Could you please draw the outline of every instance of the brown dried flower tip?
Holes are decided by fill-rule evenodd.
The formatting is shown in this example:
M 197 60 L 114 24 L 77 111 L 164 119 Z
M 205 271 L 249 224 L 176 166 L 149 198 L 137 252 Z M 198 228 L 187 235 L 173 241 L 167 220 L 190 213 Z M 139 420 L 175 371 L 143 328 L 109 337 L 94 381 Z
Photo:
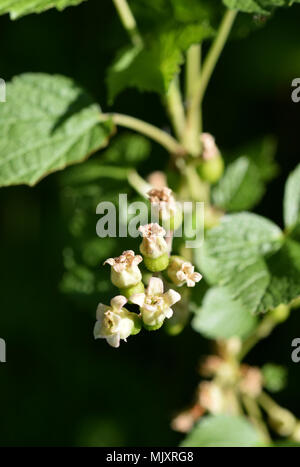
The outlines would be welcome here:
M 202 156 L 204 160 L 210 160 L 214 158 L 215 156 L 219 155 L 219 150 L 215 142 L 215 138 L 209 133 L 202 133 L 200 139 L 201 139 L 202 147 Z

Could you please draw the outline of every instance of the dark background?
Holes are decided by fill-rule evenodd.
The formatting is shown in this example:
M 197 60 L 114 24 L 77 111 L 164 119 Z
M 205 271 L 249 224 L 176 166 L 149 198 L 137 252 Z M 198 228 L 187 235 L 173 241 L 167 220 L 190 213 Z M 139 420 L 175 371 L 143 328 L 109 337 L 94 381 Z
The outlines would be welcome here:
M 64 271 L 62 251 L 68 241 L 68 229 L 61 209 L 59 175 L 55 173 L 39 183 L 35 188 L 21 187 L 1 188 L 0 193 L 0 336 L 7 341 L 7 364 L 0 364 L 0 445 L 111 446 L 152 446 L 177 445 L 182 436 L 169 429 L 172 416 L 190 402 L 199 379 L 197 372 L 199 357 L 209 351 L 210 344 L 188 327 L 179 337 L 171 337 L 162 332 L 141 334 L 122 346 L 119 351 L 111 348 L 102 341 L 94 341 L 92 335 L 96 303 L 104 298 L 77 301 L 61 292 L 59 285 Z M 271 183 L 263 201 L 256 210 L 282 225 L 282 198 L 285 179 L 299 161 L 298 143 L 300 106 L 291 102 L 291 80 L 300 76 L 300 42 L 299 37 L 300 5 L 287 10 L 281 10 L 261 28 L 241 39 L 228 44 L 210 86 L 204 105 L 204 129 L 216 135 L 219 146 L 229 151 L 242 144 L 268 134 L 276 135 L 278 142 L 276 159 L 281 168 L 279 176 Z M 90 0 L 85 4 L 59 13 L 55 11 L 34 15 L 12 22 L 6 17 L 0 17 L 0 76 L 7 81 L 16 74 L 31 71 L 65 74 L 74 78 L 91 92 L 106 111 L 105 71 L 119 46 L 128 41 L 109 0 Z M 300 381 L 300 365 L 291 364 L 291 339 L 300 336 L 300 315 L 295 311 L 290 320 L 250 354 L 249 362 L 259 364 L 269 361 L 287 365 L 289 369 L 289 387 L 277 396 L 277 400 L 291 409 L 300 417 L 299 385 Z M 163 127 L 168 123 L 157 96 L 127 91 L 118 98 L 113 109 L 145 119 Z M 160 150 L 153 145 L 152 159 L 145 169 L 163 168 L 166 162 Z M 96 216 L 92 220 L 91 235 L 95 235 Z

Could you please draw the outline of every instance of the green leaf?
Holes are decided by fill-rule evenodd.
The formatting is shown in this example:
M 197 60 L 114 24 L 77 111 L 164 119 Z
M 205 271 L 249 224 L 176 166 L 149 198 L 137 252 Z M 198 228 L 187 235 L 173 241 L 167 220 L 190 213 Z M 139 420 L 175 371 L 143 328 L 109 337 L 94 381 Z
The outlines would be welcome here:
M 223 2 L 228 8 L 240 10 L 240 11 L 250 13 L 269 14 L 272 9 L 276 7 L 287 6 L 290 0 L 223 0 Z
M 300 163 L 293 172 L 289 176 L 286 184 L 284 198 L 284 218 L 285 226 L 292 230 L 300 221 Z
M 188 435 L 180 445 L 184 447 L 253 447 L 258 446 L 261 442 L 260 436 L 253 426 L 246 418 L 241 416 L 218 415 L 204 417 Z
M 258 310 L 270 281 L 270 274 L 266 264 L 265 257 L 277 251 L 282 246 L 283 238 L 281 230 L 269 220 L 255 214 L 247 213 L 241 213 L 224 216 L 219 226 L 208 231 L 203 247 L 196 251 L 195 261 L 207 281 L 212 285 L 227 286 L 234 300 L 239 300 L 248 311 L 253 313 Z
M 258 168 L 245 156 L 244 156 L 237 159 L 232 163 L 227 166 L 225 173 L 220 181 L 213 189 L 212 193 L 213 201 L 216 206 L 228 211 L 239 211 L 249 209 L 253 207 L 259 202 L 263 195 L 265 190 Z M 255 185 L 255 191 L 253 188 Z
M 9 13 L 12 19 L 32 13 L 39 13 L 54 7 L 61 10 L 69 6 L 74 6 L 87 0 L 16 0 L 0 0 L 0 14 L 4 14 Z
M 266 311 L 276 307 L 281 304 L 291 305 L 294 301 L 300 297 L 300 244 L 291 239 L 287 239 L 282 248 L 273 256 L 266 261 L 270 276 L 270 281 L 260 305 L 260 311 Z
M 248 335 L 254 327 L 257 321 L 255 317 L 247 310 L 239 300 L 233 300 L 230 291 L 225 287 L 212 287 L 206 294 L 203 301 L 202 308 L 198 310 L 195 317 L 192 322 L 192 327 L 197 331 L 209 338 L 216 339 L 227 339 L 233 336 L 244 337 Z
M 183 52 L 187 50 L 189 46 L 213 35 L 213 29 L 206 21 L 201 23 L 175 24 L 177 23 L 168 24 L 154 34 L 149 38 L 145 40 L 145 48 L 133 47 L 127 48 L 120 53 L 108 72 L 107 80 L 110 104 L 112 103 L 116 96 L 126 88 L 130 87 L 134 87 L 141 91 L 152 91 L 162 94 L 166 93 L 173 78 L 180 70 L 180 66 L 183 62 Z
M 7 86 L 7 102 L 0 107 L 0 186 L 23 184 L 33 185 L 48 174 L 84 160 L 99 149 L 106 145 L 113 128 L 111 122 L 98 123 L 101 110 L 84 91 L 71 80 L 58 75 L 34 74 L 28 73 L 15 78 Z

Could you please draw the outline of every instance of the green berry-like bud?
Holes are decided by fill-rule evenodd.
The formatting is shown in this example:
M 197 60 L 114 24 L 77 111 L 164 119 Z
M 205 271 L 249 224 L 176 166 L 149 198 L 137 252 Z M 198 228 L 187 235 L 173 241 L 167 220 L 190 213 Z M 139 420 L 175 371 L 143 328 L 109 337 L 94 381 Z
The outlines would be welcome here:
M 147 269 L 152 272 L 159 272 L 164 270 L 168 267 L 169 261 L 169 257 L 167 253 L 166 253 L 161 256 L 157 258 L 152 258 L 144 256 L 144 263 Z
M 279 323 L 283 322 L 288 318 L 290 313 L 290 309 L 289 306 L 282 304 L 277 307 L 271 312 L 274 319 Z
M 211 159 L 202 161 L 197 168 L 198 172 L 198 173 L 202 179 L 209 182 L 214 184 L 215 183 L 222 177 L 224 170 L 224 163 L 223 159 L 220 154 L 217 154 L 216 156 Z
M 146 325 L 143 321 L 143 327 L 148 331 L 155 331 L 161 328 L 163 324 L 163 322 L 157 324 L 152 326 Z
M 173 214 L 175 215 L 171 215 L 169 219 L 160 218 L 162 225 L 167 231 L 174 231 L 178 229 L 182 223 L 183 218 L 181 209 L 179 209 Z
M 120 290 L 120 294 L 126 297 L 129 301 L 130 303 L 130 300 L 129 300 L 131 296 L 137 293 L 144 293 L 144 284 L 141 282 L 139 282 L 139 283 L 133 286 L 131 286 L 127 288 L 119 289 Z
M 140 317 L 136 314 L 132 314 L 134 315 L 133 317 L 134 327 L 132 328 L 131 335 L 135 335 L 139 333 L 141 331 L 142 325 L 142 321 Z

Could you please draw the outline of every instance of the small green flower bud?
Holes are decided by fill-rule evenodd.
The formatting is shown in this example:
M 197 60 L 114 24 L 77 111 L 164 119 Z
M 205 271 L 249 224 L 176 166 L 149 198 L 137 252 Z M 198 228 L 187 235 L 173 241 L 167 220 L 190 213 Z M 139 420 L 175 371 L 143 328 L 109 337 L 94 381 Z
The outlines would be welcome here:
M 130 297 L 135 294 L 138 293 L 143 293 L 144 291 L 144 284 L 141 282 L 139 282 L 139 283 L 133 286 L 127 288 L 119 289 L 120 290 L 120 294 L 126 297 L 129 301 L 130 303 Z
M 224 171 L 224 163 L 223 159 L 220 154 L 217 154 L 213 159 L 207 160 L 202 161 L 197 168 L 198 173 L 202 179 L 209 182 L 213 184 L 217 182 L 222 176 Z
M 293 414 L 289 411 L 280 407 L 275 407 L 269 414 L 269 423 L 273 430 L 281 436 L 286 437 L 292 435 L 296 427 L 296 419 Z
M 273 319 L 279 323 L 283 322 L 289 317 L 290 311 L 290 307 L 286 305 L 282 304 L 280 305 L 271 311 L 272 315 Z
M 159 272 L 164 270 L 168 267 L 169 261 L 169 257 L 167 253 L 165 253 L 165 254 L 157 258 L 144 257 L 144 263 L 147 269 L 152 272 Z

